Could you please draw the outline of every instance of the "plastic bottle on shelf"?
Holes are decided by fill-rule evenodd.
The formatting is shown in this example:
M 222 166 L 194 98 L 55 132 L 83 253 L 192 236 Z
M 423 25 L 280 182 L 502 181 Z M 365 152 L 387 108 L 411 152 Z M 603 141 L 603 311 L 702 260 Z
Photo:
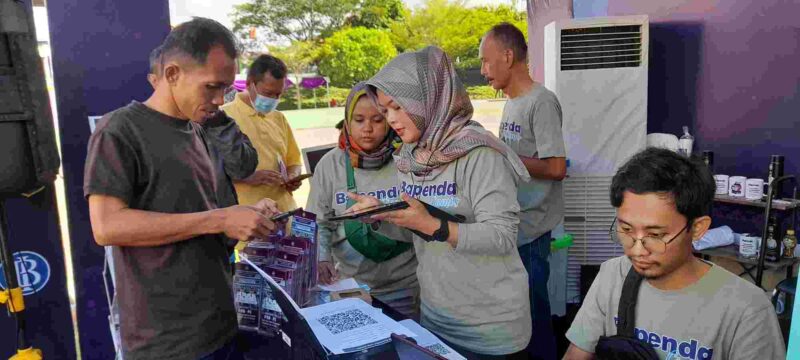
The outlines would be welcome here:
M 749 234 L 743 234 L 740 238 L 739 247 L 739 256 L 743 258 L 750 259 L 757 258 L 760 245 L 760 238 Z
M 792 229 L 788 229 L 783 239 L 783 248 L 784 246 L 783 257 L 786 258 L 793 258 L 795 255 L 795 250 L 797 243 L 797 239 L 795 235 L 795 231 Z
M 679 141 L 678 152 L 683 155 L 689 157 L 691 156 L 692 152 L 693 145 L 694 139 L 689 133 L 689 126 L 683 126 L 683 130 L 684 134 L 680 137 Z
M 766 242 L 767 240 L 767 244 L 765 252 L 765 260 L 772 262 L 778 262 L 781 258 L 781 243 L 777 240 L 779 237 L 776 230 L 775 222 L 774 218 L 770 218 L 770 222 L 768 226 L 768 232 Z

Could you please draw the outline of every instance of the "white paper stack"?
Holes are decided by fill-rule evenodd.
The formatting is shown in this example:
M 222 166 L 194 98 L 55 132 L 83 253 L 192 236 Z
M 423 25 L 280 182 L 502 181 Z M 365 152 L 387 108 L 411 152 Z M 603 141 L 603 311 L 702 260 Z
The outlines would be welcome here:
M 340 280 L 328 285 L 322 284 L 317 285 L 319 289 L 330 292 L 348 290 L 355 289 L 359 288 L 359 284 L 355 280 L 354 278 L 348 278 Z

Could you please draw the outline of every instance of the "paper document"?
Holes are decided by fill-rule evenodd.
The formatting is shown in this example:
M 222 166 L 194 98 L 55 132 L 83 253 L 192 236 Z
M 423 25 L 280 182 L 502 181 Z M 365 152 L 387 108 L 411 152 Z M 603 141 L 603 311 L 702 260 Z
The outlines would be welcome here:
M 330 292 L 347 290 L 359 288 L 359 284 L 352 278 L 346 278 L 348 279 L 343 279 L 328 285 L 318 284 L 318 286 L 321 290 Z
M 250 265 L 254 269 L 264 278 L 282 293 L 282 294 L 290 303 L 294 307 L 296 312 L 300 313 L 301 309 L 297 304 L 274 279 L 249 260 L 245 254 L 240 254 L 242 260 Z
M 303 309 L 301 313 L 308 323 L 320 343 L 328 349 L 332 354 L 340 354 L 358 351 L 386 343 L 391 341 L 390 337 L 392 333 L 413 337 L 415 333 L 391 319 L 378 310 L 372 307 L 362 300 L 354 297 Z
M 398 322 L 402 325 L 416 334 L 413 338 L 419 346 L 426 348 L 439 355 L 451 360 L 467 360 L 450 347 L 445 344 L 437 337 L 432 333 L 411 319 L 408 319 Z

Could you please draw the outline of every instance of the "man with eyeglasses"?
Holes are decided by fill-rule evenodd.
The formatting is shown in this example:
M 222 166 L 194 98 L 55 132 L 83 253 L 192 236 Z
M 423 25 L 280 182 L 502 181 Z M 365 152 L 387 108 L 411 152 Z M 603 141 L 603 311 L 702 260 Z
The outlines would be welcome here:
M 774 310 L 763 290 L 718 266 L 693 256 L 691 243 L 700 239 L 712 225 L 709 213 L 716 185 L 709 170 L 702 162 L 688 159 L 668 150 L 650 148 L 636 155 L 619 169 L 613 179 L 610 192 L 612 205 L 617 208 L 617 217 L 611 228 L 610 237 L 624 248 L 625 256 L 608 260 L 603 264 L 566 336 L 571 344 L 564 359 L 592 359 L 599 337 L 615 335 L 618 304 L 626 275 L 631 268 L 644 278 L 638 293 L 635 322 L 635 336 L 652 346 L 661 359 L 784 359 L 785 347 Z
M 84 193 L 88 199 L 93 235 L 99 246 L 113 246 L 114 273 L 120 316 L 123 356 L 126 360 L 145 359 L 230 359 L 238 356 L 234 340 L 238 330 L 233 298 L 230 258 L 234 239 L 242 241 L 267 237 L 276 227 L 268 217 L 278 212 L 274 202 L 264 201 L 254 206 L 238 206 L 231 180 L 249 177 L 256 167 L 257 155 L 249 141 L 232 120 L 219 110 L 226 90 L 233 82 L 238 51 L 234 35 L 222 25 L 210 19 L 196 18 L 174 28 L 154 55 L 157 65 L 153 72 L 154 93 L 144 102 L 135 101 L 104 116 L 90 139 L 85 169 Z

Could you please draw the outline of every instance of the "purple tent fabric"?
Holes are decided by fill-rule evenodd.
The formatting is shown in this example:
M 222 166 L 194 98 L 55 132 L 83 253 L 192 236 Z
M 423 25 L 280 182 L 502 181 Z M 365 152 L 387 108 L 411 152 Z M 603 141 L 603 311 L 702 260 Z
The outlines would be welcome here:
M 303 88 L 308 89 L 313 89 L 326 85 L 327 83 L 326 79 L 324 77 L 318 76 L 320 77 L 310 77 L 304 78 L 302 79 L 300 84 Z
M 240 80 L 235 80 L 233 85 L 236 90 L 240 92 L 245 90 L 246 88 L 246 82 L 245 78 Z M 289 88 L 295 84 L 289 79 L 287 77 L 285 80 L 285 88 Z

